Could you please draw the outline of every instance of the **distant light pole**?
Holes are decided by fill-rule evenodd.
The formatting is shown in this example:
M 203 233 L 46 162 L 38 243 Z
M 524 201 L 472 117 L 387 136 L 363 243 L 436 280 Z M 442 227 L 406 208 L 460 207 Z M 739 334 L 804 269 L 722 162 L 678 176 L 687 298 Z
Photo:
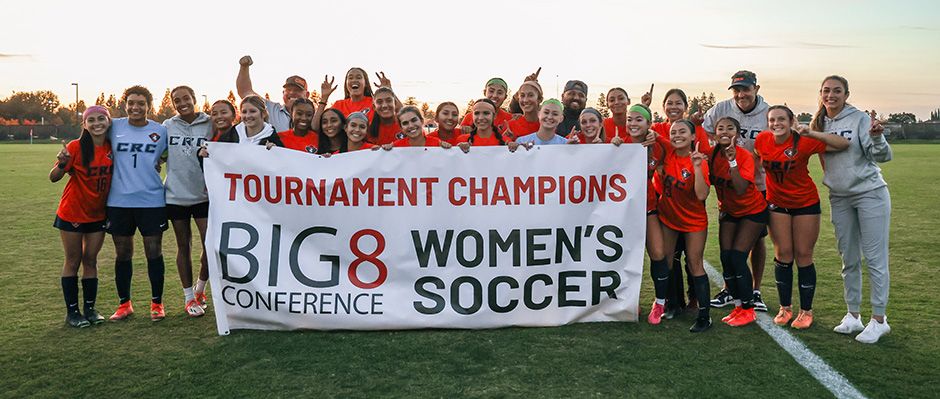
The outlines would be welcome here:
M 79 92 L 78 83 L 71 83 L 71 85 L 75 86 L 75 90 L 76 96 L 75 95 L 76 100 L 75 105 L 75 110 L 76 114 L 80 116 L 81 115 L 78 110 L 79 100 Z

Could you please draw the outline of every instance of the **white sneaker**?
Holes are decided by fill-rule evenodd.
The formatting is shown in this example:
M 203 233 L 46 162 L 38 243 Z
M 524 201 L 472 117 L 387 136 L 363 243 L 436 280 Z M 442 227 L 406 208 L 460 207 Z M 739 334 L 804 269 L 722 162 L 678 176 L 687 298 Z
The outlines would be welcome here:
M 865 329 L 854 338 L 859 342 L 871 344 L 875 343 L 884 335 L 888 334 L 891 329 L 887 322 L 886 316 L 883 323 L 878 323 L 875 319 L 871 319 Z
M 860 317 L 854 317 L 851 313 L 847 313 L 842 319 L 839 325 L 836 326 L 833 330 L 834 332 L 842 334 L 850 334 L 862 331 L 866 328 L 865 327 L 860 320 Z

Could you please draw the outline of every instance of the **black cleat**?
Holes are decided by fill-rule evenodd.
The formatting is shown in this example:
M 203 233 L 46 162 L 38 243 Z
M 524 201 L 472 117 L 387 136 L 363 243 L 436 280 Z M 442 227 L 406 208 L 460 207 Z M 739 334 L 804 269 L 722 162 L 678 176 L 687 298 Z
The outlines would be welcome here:
M 74 312 L 68 312 L 66 318 L 66 322 L 69 326 L 77 328 L 84 328 L 89 326 L 90 324 L 82 315 L 80 312 L 76 311 Z
M 106 319 L 94 308 L 86 308 L 84 314 L 85 314 L 85 318 L 91 325 L 95 325 L 103 323 Z
M 755 311 L 767 312 L 768 310 L 767 305 L 763 302 L 760 291 L 754 291 L 753 296 L 753 303 Z
M 712 324 L 711 317 L 707 318 L 697 318 L 695 324 L 690 328 L 690 332 L 695 333 L 702 332 L 710 328 Z
M 733 303 L 733 298 L 729 292 L 725 289 L 721 289 L 716 295 L 713 299 L 709 301 L 709 305 L 714 308 L 720 308 L 724 307 Z

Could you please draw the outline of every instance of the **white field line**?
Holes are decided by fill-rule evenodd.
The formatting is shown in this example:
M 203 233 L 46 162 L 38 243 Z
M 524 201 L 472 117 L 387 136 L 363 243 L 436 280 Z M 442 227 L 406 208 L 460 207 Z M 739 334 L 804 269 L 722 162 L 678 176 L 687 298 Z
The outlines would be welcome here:
M 781 347 L 837 398 L 866 398 L 863 394 L 859 391 L 840 373 L 827 364 L 824 360 L 814 353 L 785 329 L 774 324 L 769 313 L 757 312 L 757 324 Z M 705 260 L 704 265 L 707 273 L 711 278 L 712 283 L 719 287 L 723 286 L 723 276 L 711 265 Z

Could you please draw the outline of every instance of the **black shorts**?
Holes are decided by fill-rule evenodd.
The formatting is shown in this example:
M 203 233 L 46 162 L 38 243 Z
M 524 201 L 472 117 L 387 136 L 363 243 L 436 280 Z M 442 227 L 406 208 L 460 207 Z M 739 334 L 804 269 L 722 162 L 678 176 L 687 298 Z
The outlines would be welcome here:
M 814 204 L 806 207 L 798 208 L 787 208 L 779 207 L 773 204 L 769 204 L 770 211 L 780 213 L 787 214 L 791 216 L 810 215 L 821 215 L 821 210 L 820 203 L 818 202 Z
M 106 208 L 107 219 L 106 228 L 109 234 L 120 236 L 131 236 L 135 234 L 135 231 L 139 230 L 142 236 L 152 236 L 160 234 L 168 229 L 168 224 L 165 207 L 145 208 L 132 208 L 110 207 Z
M 88 223 L 78 223 L 65 221 L 56 215 L 53 225 L 54 227 L 67 232 L 84 233 L 92 233 L 105 231 L 106 220 Z
M 737 224 L 742 220 L 747 220 L 751 221 L 755 223 L 767 225 L 769 222 L 769 211 L 765 208 L 763 211 L 753 214 L 737 217 L 731 215 L 723 212 L 719 213 L 719 219 L 720 223 L 733 223 Z M 760 236 L 766 235 L 766 227 L 764 233 Z
M 169 220 L 189 220 L 190 218 L 197 219 L 204 219 L 208 217 L 209 203 L 206 202 L 196 204 L 187 206 L 168 204 L 166 206 L 166 213 Z

